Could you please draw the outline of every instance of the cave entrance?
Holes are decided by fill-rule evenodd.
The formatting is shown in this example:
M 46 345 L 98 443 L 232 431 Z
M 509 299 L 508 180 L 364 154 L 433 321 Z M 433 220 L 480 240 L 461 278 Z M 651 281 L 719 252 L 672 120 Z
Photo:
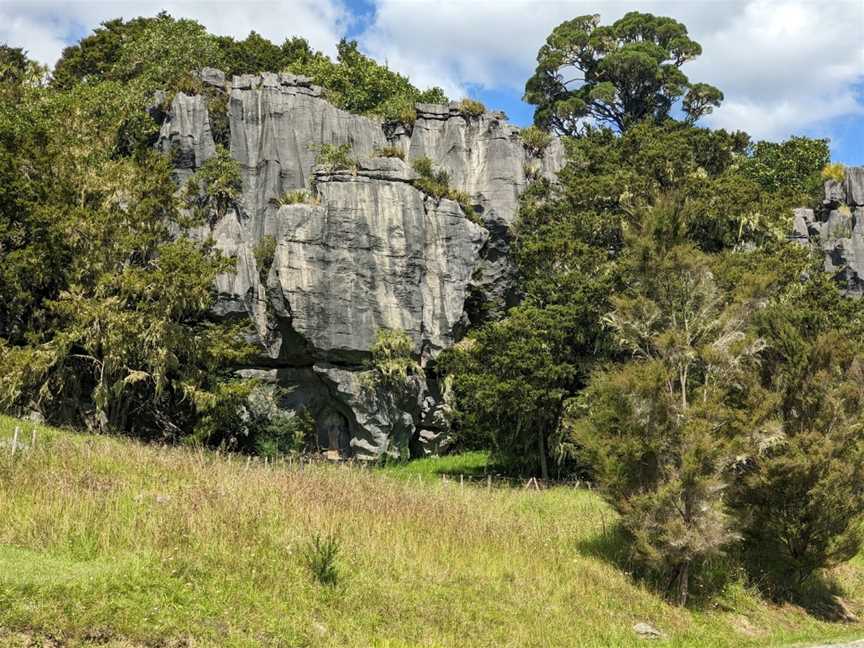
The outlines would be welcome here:
M 334 410 L 328 410 L 320 419 L 317 426 L 318 434 L 318 446 L 321 451 L 336 451 L 343 453 L 349 449 L 350 443 L 350 436 L 348 422 L 346 418 L 340 413 Z

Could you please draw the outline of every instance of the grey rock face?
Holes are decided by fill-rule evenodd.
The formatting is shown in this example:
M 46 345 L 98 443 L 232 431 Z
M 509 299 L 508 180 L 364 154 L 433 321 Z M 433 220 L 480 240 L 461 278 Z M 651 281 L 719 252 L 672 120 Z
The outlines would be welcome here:
M 795 235 L 800 236 L 799 215 L 806 226 L 806 234 L 811 242 L 819 246 L 824 254 L 824 269 L 833 275 L 847 295 L 857 297 L 864 295 L 864 167 L 846 168 L 843 182 L 831 180 L 826 181 L 824 207 L 819 214 L 814 216 L 812 210 L 795 210 Z
M 277 214 L 281 230 L 272 271 L 283 298 L 290 305 L 293 328 L 317 350 L 316 355 L 334 361 L 355 363 L 365 357 L 379 329 L 405 330 L 415 343 L 415 351 L 428 350 L 434 353 L 453 344 L 453 330 L 462 321 L 467 288 L 478 259 L 478 253 L 486 239 L 486 232 L 466 218 L 457 204 L 446 199 L 436 203 L 405 182 L 365 176 L 362 171 L 356 175 L 317 175 L 321 207 L 294 206 L 281 208 Z
M 406 159 L 411 161 L 426 157 L 449 173 L 451 185 L 471 196 L 491 235 L 474 285 L 485 298 L 492 314 L 501 315 L 504 307 L 514 304 L 518 297 L 515 293 L 515 268 L 509 255 L 509 227 L 516 220 L 519 196 L 528 184 L 530 172 L 553 179 L 564 163 L 564 152 L 560 140 L 554 138 L 539 160 L 528 155 L 519 135 L 520 129 L 506 122 L 503 113 L 488 112 L 476 117 L 463 116 L 457 105 L 417 104 L 417 121 L 410 134 L 403 131 L 395 136 L 396 141 L 406 153 Z
M 200 96 L 189 96 L 178 92 L 171 102 L 170 118 L 164 122 L 161 128 L 157 148 L 163 152 L 172 156 L 172 160 L 180 178 L 185 180 L 192 172 L 215 154 L 215 145 L 212 136 L 209 117 L 205 98 Z
M 227 82 L 218 70 L 204 69 L 199 78 L 229 96 L 230 152 L 242 167 L 243 197 L 224 217 L 192 234 L 201 238 L 212 236 L 223 253 L 236 258 L 235 272 L 218 278 L 216 314 L 227 317 L 251 316 L 263 356 L 256 376 L 285 387 L 284 408 L 307 408 L 317 419 L 320 444 L 361 457 L 430 453 L 447 446 L 448 408 L 439 384 L 419 378 L 408 396 L 363 389 L 363 374 L 368 370 L 369 350 L 379 329 L 400 329 L 407 332 L 422 363 L 454 343 L 468 324 L 466 302 L 477 290 L 499 306 L 513 302 L 514 268 L 509 256 L 509 226 L 516 219 L 519 193 L 527 186 L 530 174 L 553 177 L 563 164 L 563 146 L 555 138 L 540 158 L 529 157 L 519 136 L 519 129 L 506 123 L 501 112 L 464 117 L 457 106 L 419 105 L 413 129 L 382 124 L 380 120 L 346 113 L 329 104 L 308 78 L 287 74 L 244 75 Z M 177 93 L 157 147 L 173 155 L 181 182 L 215 152 L 205 100 Z M 429 198 L 411 184 L 417 177 L 409 162 L 425 156 L 449 173 L 451 186 L 467 193 L 483 217 L 485 228 L 468 221 L 457 202 Z M 334 170 L 315 165 L 321 145 L 348 145 L 357 165 L 349 170 Z M 272 261 L 260 268 L 255 246 L 271 235 L 277 243 Z M 311 190 L 309 202 L 280 206 L 280 196 L 298 189 Z M 376 152 L 387 146 L 401 148 L 406 159 L 376 157 Z

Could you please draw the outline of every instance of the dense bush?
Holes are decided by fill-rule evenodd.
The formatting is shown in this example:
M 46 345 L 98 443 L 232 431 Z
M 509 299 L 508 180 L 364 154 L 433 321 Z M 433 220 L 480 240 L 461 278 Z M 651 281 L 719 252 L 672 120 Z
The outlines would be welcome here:
M 204 162 L 201 166 L 189 179 L 183 188 L 187 206 L 199 215 L 214 214 L 217 220 L 222 218 L 226 214 L 228 209 L 234 206 L 242 190 L 242 178 L 239 163 L 233 159 L 228 151 L 221 146 L 216 148 L 216 155 Z
M 295 71 L 309 76 L 318 84 L 326 88 L 328 100 L 344 110 L 362 114 L 378 115 L 389 121 L 413 124 L 415 117 L 414 104 L 418 102 L 431 103 L 447 103 L 447 98 L 439 88 L 420 91 L 412 85 L 406 77 L 390 70 L 361 53 L 356 42 L 344 40 L 338 44 L 336 63 L 321 55 L 312 57 L 306 62 L 292 67 Z
M 107 21 L 77 44 L 66 48 L 55 68 L 53 83 L 57 88 L 68 89 L 81 82 L 91 83 L 106 80 L 119 80 L 133 83 L 144 94 L 159 89 L 172 90 L 190 89 L 188 72 L 208 66 L 222 69 L 229 75 L 287 71 L 308 76 L 325 89 L 328 99 L 339 107 L 352 112 L 379 116 L 389 121 L 413 124 L 416 115 L 414 107 L 415 102 L 446 103 L 447 98 L 439 87 L 420 91 L 404 76 L 389 69 L 361 53 L 356 42 L 344 40 L 338 44 L 336 61 L 311 49 L 303 38 L 287 38 L 280 47 L 252 31 L 245 40 L 210 35 L 199 23 L 184 19 L 175 19 L 163 12 L 155 17 Z
M 408 334 L 400 330 L 381 329 L 377 332 L 375 341 L 370 348 L 371 358 L 365 386 L 370 389 L 377 389 L 382 388 L 400 395 L 411 391 L 414 378 L 419 376 L 423 373 L 419 363 L 415 358 L 413 342 Z
M 525 148 L 532 157 L 540 157 L 550 143 L 552 138 L 550 134 L 535 126 L 531 126 L 521 130 L 520 134 Z
M 263 385 L 251 380 L 235 380 L 224 382 L 203 400 L 199 408 L 199 416 L 192 434 L 184 439 L 188 443 L 204 444 L 224 449 L 269 457 L 296 454 L 313 449 L 315 442 L 315 422 L 305 409 L 295 412 L 283 410 L 279 405 L 280 389 L 271 385 Z
M 356 171 L 357 167 L 357 161 L 351 156 L 351 144 L 341 144 L 337 145 L 328 143 L 316 147 L 316 164 L 326 167 L 327 171 L 331 173 L 339 171 Z

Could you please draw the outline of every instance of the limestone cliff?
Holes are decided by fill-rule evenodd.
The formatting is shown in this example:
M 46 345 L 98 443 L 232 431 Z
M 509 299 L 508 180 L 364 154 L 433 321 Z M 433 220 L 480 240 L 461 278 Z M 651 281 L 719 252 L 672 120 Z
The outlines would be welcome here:
M 362 457 L 425 452 L 446 437 L 446 408 L 437 385 L 420 377 L 407 395 L 375 393 L 361 387 L 370 347 L 379 329 L 402 329 L 409 334 L 422 365 L 457 340 L 469 323 L 468 296 L 480 294 L 494 313 L 515 300 L 512 262 L 508 255 L 509 226 L 516 217 L 518 198 L 532 173 L 553 177 L 563 164 L 562 144 L 554 139 L 539 159 L 527 154 L 516 127 L 506 123 L 503 113 L 464 116 L 456 103 L 446 106 L 419 104 L 413 127 L 395 126 L 334 108 L 308 79 L 286 74 L 236 77 L 228 82 L 218 70 L 203 70 L 202 80 L 229 98 L 230 152 L 242 168 L 243 194 L 235 209 L 194 235 L 214 238 L 219 248 L 237 260 L 236 272 L 219 278 L 217 313 L 225 317 L 250 315 L 262 349 L 260 366 L 245 373 L 285 387 L 284 407 L 309 409 L 318 423 L 320 445 Z M 205 98 L 177 93 L 163 123 L 158 147 L 172 153 L 181 183 L 216 151 Z M 417 188 L 410 162 L 424 156 L 449 173 L 451 186 L 467 193 L 484 226 L 469 221 L 456 201 L 432 199 Z M 340 172 L 316 166 L 316 151 L 324 144 L 349 145 L 357 168 Z M 315 188 L 311 204 L 279 205 L 279 198 L 288 191 Z M 257 266 L 255 247 L 269 235 L 276 240 L 275 252 L 265 268 Z M 401 150 L 405 159 L 375 157 L 384 146 Z
M 845 168 L 844 180 L 840 181 L 830 180 L 825 183 L 825 196 L 822 209 L 817 211 L 810 209 L 795 209 L 794 235 L 799 241 L 813 243 L 824 253 L 824 271 L 831 273 L 849 296 L 858 297 L 864 296 L 864 167 Z

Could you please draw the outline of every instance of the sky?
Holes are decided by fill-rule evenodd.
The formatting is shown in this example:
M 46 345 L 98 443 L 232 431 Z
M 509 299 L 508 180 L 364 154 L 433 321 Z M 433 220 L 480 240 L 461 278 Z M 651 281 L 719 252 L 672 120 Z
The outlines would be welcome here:
M 675 17 L 687 26 L 691 37 L 702 44 L 703 56 L 682 68 L 692 81 L 710 82 L 725 93 L 725 104 L 700 123 L 713 127 L 745 130 L 755 138 L 778 141 L 793 135 L 830 138 L 833 159 L 849 165 L 864 165 L 864 0 L 388 0 L 259 0 L 201 1 L 3 0 L 0 4 L 0 42 L 26 49 L 31 57 L 52 66 L 66 45 L 76 42 L 104 20 L 155 14 L 164 9 L 176 17 L 194 18 L 214 33 L 244 38 L 252 29 L 278 43 L 288 36 L 304 36 L 313 47 L 332 55 L 340 37 L 356 38 L 364 52 L 411 78 L 420 87 L 439 85 L 453 98 L 468 96 L 482 100 L 490 108 L 504 110 L 516 125 L 529 125 L 534 109 L 521 101 L 524 84 L 534 71 L 537 51 L 556 24 L 579 15 L 599 13 L 604 24 L 634 10 Z

